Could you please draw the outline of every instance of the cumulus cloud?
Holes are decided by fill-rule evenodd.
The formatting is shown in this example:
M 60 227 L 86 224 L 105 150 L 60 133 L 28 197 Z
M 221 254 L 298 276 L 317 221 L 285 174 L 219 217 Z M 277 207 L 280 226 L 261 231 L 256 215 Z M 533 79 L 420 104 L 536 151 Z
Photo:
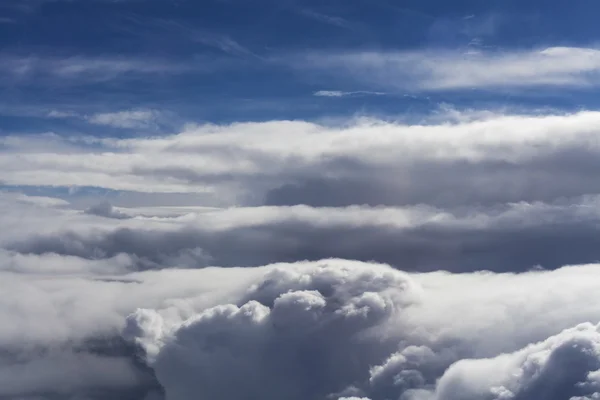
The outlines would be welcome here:
M 540 398 L 564 399 L 596 393 L 595 372 L 600 366 L 597 326 L 578 322 L 596 318 L 598 309 L 572 291 L 578 286 L 581 290 L 585 277 L 593 276 L 596 266 L 572 267 L 553 272 L 533 272 L 521 275 L 478 274 L 458 276 L 440 274 L 408 275 L 385 266 L 337 260 L 315 263 L 272 266 L 263 277 L 234 303 L 208 308 L 186 318 L 173 318 L 173 311 L 140 309 L 128 318 L 124 335 L 145 348 L 147 360 L 170 399 L 188 399 L 201 394 L 214 399 L 249 398 L 277 399 L 283 396 L 290 399 L 365 398 L 380 400 L 392 398 L 413 399 L 529 399 Z M 540 285 L 535 293 L 526 290 L 533 281 Z M 473 313 L 465 312 L 474 300 L 478 305 Z M 587 304 L 584 310 L 575 311 L 574 303 Z M 550 287 L 556 297 L 551 299 L 545 293 Z
M 592 399 L 598 397 L 600 368 L 600 335 L 598 326 L 590 323 L 585 323 L 569 329 L 538 343 L 533 344 L 513 353 L 501 355 L 490 359 L 462 360 L 452 365 L 440 379 L 433 399 L 478 399 L 487 398 L 510 399 L 525 399 L 542 398 L 551 400 L 556 399 Z

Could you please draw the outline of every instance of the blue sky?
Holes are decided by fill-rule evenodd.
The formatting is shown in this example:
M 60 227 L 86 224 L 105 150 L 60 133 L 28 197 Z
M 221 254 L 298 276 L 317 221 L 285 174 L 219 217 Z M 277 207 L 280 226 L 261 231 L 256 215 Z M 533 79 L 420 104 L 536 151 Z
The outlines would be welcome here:
M 335 135 L 335 127 L 364 125 L 364 121 L 416 124 L 464 123 L 485 115 L 521 115 L 538 116 L 596 110 L 599 104 L 597 93 L 600 82 L 600 51 L 596 46 L 598 36 L 595 18 L 600 6 L 594 1 L 555 2 L 527 1 L 405 1 L 377 0 L 325 1 L 217 0 L 10 0 L 0 3 L 0 131 L 6 175 L 0 176 L 3 189 L 72 197 L 87 194 L 146 203 L 148 196 L 187 203 L 262 204 L 272 189 L 304 179 L 315 172 L 285 171 L 274 181 L 265 182 L 269 162 L 288 168 L 289 159 L 266 160 L 258 175 L 247 181 L 232 170 L 223 173 L 222 182 L 197 163 L 180 159 L 169 151 L 189 132 L 212 132 L 211 124 L 218 126 L 250 122 L 267 125 L 241 125 L 251 135 L 258 130 L 275 131 L 288 128 L 271 128 L 274 121 L 296 120 L 298 147 L 312 129 L 331 128 L 326 134 Z M 157 143 L 127 142 L 127 138 L 146 138 L 154 136 L 173 142 L 159 153 L 164 167 L 153 166 Z M 117 171 L 110 154 L 127 158 Z M 239 194 L 240 178 L 255 194 Z M 232 155 L 238 142 L 221 142 Z M 106 155 L 91 167 L 86 157 Z M 240 148 L 251 166 L 256 159 Z M 257 150 L 279 158 L 267 147 Z M 232 128 L 234 141 L 241 133 Z M 197 188 L 199 178 L 205 186 Z
M 598 104 L 593 85 L 600 66 L 597 60 L 583 67 L 567 66 L 561 72 L 537 71 L 548 78 L 536 83 L 526 74 L 508 85 L 511 76 L 489 83 L 503 62 L 515 65 L 547 48 L 593 49 L 599 37 L 595 19 L 600 7 L 595 1 L 423 1 L 359 0 L 345 1 L 139 0 L 63 0 L 6 0 L 0 6 L 0 58 L 2 62 L 0 109 L 0 128 L 3 132 L 76 131 L 100 132 L 97 124 L 91 124 L 84 116 L 135 109 L 160 110 L 161 118 L 156 129 L 167 131 L 190 121 L 230 122 L 243 120 L 308 119 L 354 115 L 393 115 L 429 111 L 444 103 L 459 107 L 491 108 L 500 107 L 577 109 L 593 107 Z M 479 58 L 478 74 L 487 76 L 455 85 L 456 71 L 434 71 L 436 76 L 407 74 L 425 62 L 436 65 L 452 65 L 469 57 Z M 125 135 L 124 127 L 110 131 L 105 123 L 101 130 L 103 134 Z M 555 62 L 534 59 L 527 68 Z M 557 63 L 566 63 L 569 57 L 559 55 Z M 587 80 L 585 88 L 574 77 Z M 331 96 L 314 96 L 320 92 Z

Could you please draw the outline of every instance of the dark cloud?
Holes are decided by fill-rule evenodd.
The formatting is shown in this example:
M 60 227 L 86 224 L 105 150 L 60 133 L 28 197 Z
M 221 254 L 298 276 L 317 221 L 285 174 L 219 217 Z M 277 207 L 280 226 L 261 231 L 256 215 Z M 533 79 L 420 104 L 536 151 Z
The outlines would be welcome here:
M 105 200 L 92 206 L 85 210 L 85 214 L 95 215 L 108 218 L 121 219 L 126 219 L 130 217 L 128 215 L 114 208 L 110 202 Z
M 290 177 L 289 181 L 267 191 L 264 202 L 268 205 L 291 205 L 304 204 L 316 207 L 343 207 L 357 204 L 395 206 L 426 204 L 446 209 L 465 207 L 487 206 L 515 202 L 548 202 L 590 194 L 600 193 L 600 184 L 594 175 L 600 166 L 596 152 L 586 148 L 572 147 L 532 155 L 531 159 L 519 162 L 499 161 L 432 160 L 403 163 L 400 154 L 397 167 L 381 166 L 342 159 L 334 160 L 315 166 L 314 170 L 303 170 L 304 176 Z
M 321 224 L 293 217 L 249 226 L 237 226 L 220 230 L 186 226 L 173 230 L 156 230 L 137 228 L 120 228 L 92 233 L 67 232 L 35 236 L 6 246 L 13 251 L 36 254 L 55 253 L 93 259 L 111 258 L 123 253 L 129 255 L 138 269 L 151 269 L 172 266 L 198 268 L 213 265 L 229 267 L 238 266 L 258 266 L 280 261 L 317 260 L 325 258 L 341 258 L 388 263 L 406 271 L 431 271 L 441 269 L 456 272 L 487 270 L 502 272 L 517 272 L 540 266 L 544 268 L 553 269 L 566 264 L 589 263 L 600 259 L 600 234 L 595 216 L 580 216 L 566 209 L 552 209 L 538 214 L 525 212 L 508 221 L 498 220 L 477 225 L 476 221 L 461 223 L 439 223 L 431 222 L 415 227 L 348 222 Z
M 1 384 L 0 399 L 33 398 L 55 399 L 59 400 L 81 398 L 96 400 L 111 398 L 126 400 L 142 399 L 150 393 L 161 393 L 162 389 L 154 376 L 154 372 L 142 361 L 143 351 L 134 344 L 117 336 L 92 338 L 79 342 L 65 343 L 48 347 L 44 346 L 35 346 L 31 348 L 9 348 L 0 349 L 0 380 Z

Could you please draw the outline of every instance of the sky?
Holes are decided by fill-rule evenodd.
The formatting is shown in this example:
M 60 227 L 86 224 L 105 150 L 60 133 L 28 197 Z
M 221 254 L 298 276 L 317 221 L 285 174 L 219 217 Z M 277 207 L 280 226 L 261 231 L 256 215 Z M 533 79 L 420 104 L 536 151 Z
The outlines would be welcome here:
M 597 1 L 430 0 L 1 0 L 0 13 L 0 400 L 600 400 L 600 180 L 596 177 L 600 166 L 600 54 Z

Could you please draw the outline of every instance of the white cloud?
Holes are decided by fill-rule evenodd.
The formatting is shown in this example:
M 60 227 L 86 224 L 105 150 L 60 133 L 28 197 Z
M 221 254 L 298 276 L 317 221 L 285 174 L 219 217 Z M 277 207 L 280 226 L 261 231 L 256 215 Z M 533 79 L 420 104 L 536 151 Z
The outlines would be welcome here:
M 335 90 L 321 90 L 316 92 L 315 91 L 314 95 L 320 97 L 342 97 L 348 94 L 348 92 L 344 92 Z
M 325 126 L 302 121 L 284 121 L 192 126 L 177 134 L 161 136 L 126 138 L 64 137 L 56 135 L 5 136 L 0 141 L 6 150 L 0 154 L 0 179 L 6 185 L 49 186 L 94 186 L 108 189 L 152 193 L 205 193 L 209 203 L 253 205 L 258 203 L 285 204 L 296 201 L 318 206 L 360 204 L 405 205 L 423 203 L 439 206 L 526 201 L 549 201 L 562 197 L 571 197 L 597 193 L 600 189 L 593 175 L 598 149 L 593 133 L 600 120 L 600 112 L 590 111 L 562 115 L 510 115 L 490 113 L 465 117 L 456 114 L 450 118 L 416 124 L 375 120 L 357 120 L 342 126 Z M 151 109 L 102 114 L 90 117 L 92 122 L 127 127 L 147 125 L 156 114 Z M 536 185 L 526 184 L 535 177 Z
M 158 116 L 158 112 L 154 110 L 129 110 L 125 111 L 104 113 L 100 113 L 94 114 L 86 118 L 90 123 L 98 125 L 104 125 L 119 128 L 145 128 L 152 127 L 155 123 Z
M 45 115 L 49 118 L 62 118 L 79 117 L 79 114 L 73 112 L 67 111 L 55 110 L 51 110 Z
M 386 94 L 382 92 L 362 91 L 349 91 L 327 90 L 319 90 L 314 93 L 314 96 L 321 97 L 343 97 L 359 95 L 383 95 Z
M 500 355 L 493 358 L 462 360 L 451 366 L 440 379 L 433 399 L 463 400 L 484 398 L 493 395 L 497 398 L 532 398 L 558 399 L 566 398 L 590 399 L 597 398 L 600 387 L 600 342 L 599 326 L 589 323 L 585 323 L 564 331 L 541 342 L 530 345 L 513 353 Z
M 587 278 L 595 275 L 595 266 L 573 267 L 554 272 L 538 272 L 514 276 L 482 274 L 455 276 L 440 274 L 409 276 L 383 266 L 333 260 L 312 264 L 276 265 L 239 302 L 206 309 L 188 318 L 178 319 L 172 310 L 140 310 L 129 318 L 126 334 L 137 339 L 148 352 L 148 360 L 170 399 L 183 400 L 192 398 L 200 390 L 217 400 L 253 396 L 268 399 L 336 398 L 334 394 L 351 392 L 375 400 L 391 398 L 421 399 L 490 398 L 511 392 L 525 399 L 533 399 L 544 393 L 555 393 L 556 399 L 595 393 L 594 384 L 582 388 L 576 384 L 587 379 L 587 373 L 600 367 L 597 329 L 589 323 L 574 329 L 568 329 L 586 320 L 596 320 L 599 309 L 576 293 L 576 287 L 586 293 L 594 285 Z M 486 356 L 492 359 L 468 361 Z M 584 311 L 575 304 L 585 304 Z
M 488 89 L 527 87 L 597 86 L 600 82 L 600 50 L 593 48 L 559 47 L 551 47 L 543 49 L 516 51 L 468 51 L 460 53 L 448 51 L 381 52 L 314 53 L 293 57 L 291 63 L 294 68 L 319 70 L 337 77 L 341 76 L 352 79 L 377 89 L 414 90 L 433 90 Z

